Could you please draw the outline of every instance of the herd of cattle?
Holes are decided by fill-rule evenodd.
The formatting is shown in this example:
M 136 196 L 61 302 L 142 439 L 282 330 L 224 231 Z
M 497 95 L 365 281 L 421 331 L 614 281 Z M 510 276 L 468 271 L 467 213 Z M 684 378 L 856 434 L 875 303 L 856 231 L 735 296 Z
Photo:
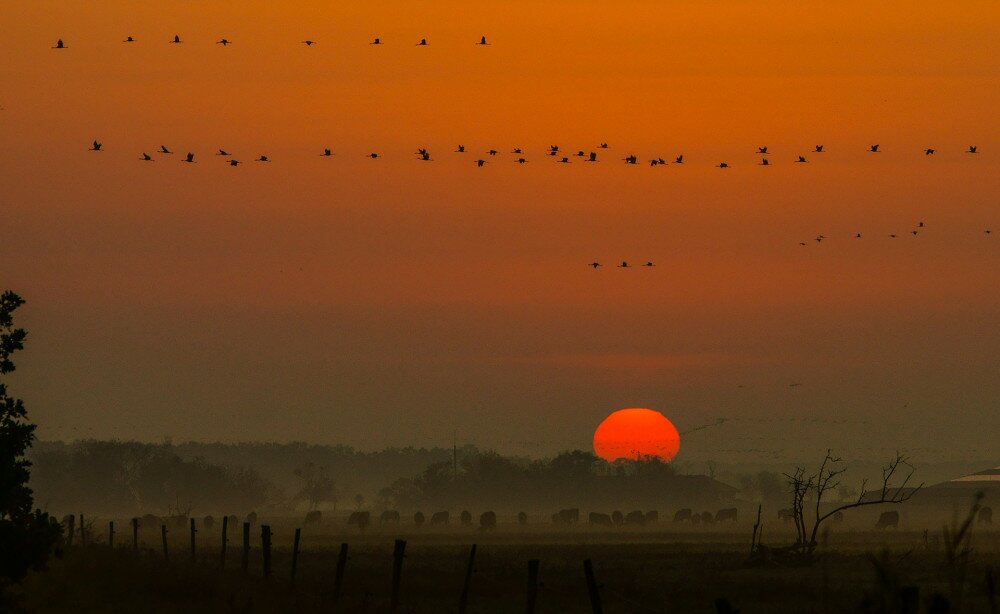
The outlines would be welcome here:
M 616 510 L 610 514 L 591 511 L 586 519 L 589 526 L 614 528 L 626 526 L 641 527 L 659 523 L 659 513 L 655 510 L 645 512 L 637 510 L 626 513 Z M 738 522 L 738 508 L 723 508 L 714 513 L 707 511 L 697 513 L 688 507 L 674 513 L 673 524 L 711 525 Z M 139 519 L 142 526 L 154 526 L 167 525 L 176 528 L 186 528 L 191 520 L 185 514 L 163 518 L 152 515 L 146 515 Z M 428 524 L 432 527 L 443 527 L 451 524 L 451 514 L 447 511 L 440 511 L 432 514 L 429 521 L 421 511 L 412 515 L 413 525 L 418 528 Z M 568 508 L 551 515 L 551 523 L 557 525 L 578 525 L 581 520 L 580 508 Z M 350 512 L 347 525 L 363 531 L 371 524 L 372 516 L 369 511 Z M 899 527 L 900 517 L 898 511 L 882 512 L 874 528 L 880 529 Z M 481 531 L 491 531 L 497 528 L 497 514 L 491 510 L 480 514 L 478 526 Z M 397 510 L 385 510 L 378 518 L 379 526 L 400 524 L 402 517 Z M 979 510 L 977 520 L 979 524 L 992 525 L 992 508 L 984 507 Z M 324 521 L 322 511 L 310 511 L 305 516 L 304 525 L 320 524 Z M 473 514 L 467 510 L 459 513 L 459 524 L 463 527 L 473 527 Z M 780 509 L 777 518 L 784 523 L 793 523 L 794 515 L 791 509 Z M 210 530 L 216 525 L 216 519 L 212 516 L 205 516 L 201 522 L 201 527 Z M 528 514 L 520 511 L 517 515 L 517 525 L 528 526 Z M 252 511 L 242 520 L 255 526 L 258 522 L 258 514 Z M 236 515 L 230 515 L 228 524 L 234 528 L 241 521 Z M 835 522 L 843 522 L 843 512 L 838 512 L 831 518 Z

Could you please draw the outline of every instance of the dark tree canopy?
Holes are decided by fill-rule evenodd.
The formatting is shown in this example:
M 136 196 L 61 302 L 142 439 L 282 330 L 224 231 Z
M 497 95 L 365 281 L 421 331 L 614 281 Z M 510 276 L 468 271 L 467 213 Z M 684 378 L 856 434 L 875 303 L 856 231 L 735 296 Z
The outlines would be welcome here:
M 32 492 L 28 485 L 30 462 L 24 457 L 34 438 L 35 425 L 29 423 L 23 402 L 8 395 L 6 376 L 16 369 L 11 357 L 17 351 L 23 349 L 26 333 L 25 329 L 14 328 L 13 312 L 25 302 L 15 292 L 5 291 L 0 297 L 0 588 L 4 582 L 21 579 L 29 569 L 42 569 L 61 536 L 61 527 L 46 514 L 38 510 L 32 511 L 33 503 Z

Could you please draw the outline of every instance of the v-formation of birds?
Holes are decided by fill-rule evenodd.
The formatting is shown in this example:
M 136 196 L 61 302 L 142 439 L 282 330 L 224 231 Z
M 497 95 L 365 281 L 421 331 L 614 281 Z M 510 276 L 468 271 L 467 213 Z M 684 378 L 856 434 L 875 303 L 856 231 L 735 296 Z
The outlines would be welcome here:
M 70 48 L 61 38 L 50 48 L 60 50 L 65 50 Z M 183 44 L 186 42 L 176 33 L 172 38 L 166 41 L 169 44 Z M 479 41 L 472 44 L 478 46 L 491 46 L 485 35 L 480 37 Z M 233 44 L 233 41 L 227 38 L 222 38 L 214 43 L 227 47 Z M 421 38 L 414 45 L 425 47 L 430 45 L 427 38 Z M 385 44 L 380 37 L 376 37 L 367 44 L 372 45 L 381 45 Z M 300 42 L 308 47 L 316 45 L 318 41 L 307 39 Z M 129 35 L 121 42 L 126 43 L 135 43 L 139 41 L 134 37 Z
M 553 159 L 558 163 L 569 164 L 575 158 L 587 163 L 597 163 L 605 158 L 599 157 L 599 151 L 610 149 L 608 143 L 601 143 L 595 151 L 578 150 L 573 153 L 566 152 L 558 145 L 551 145 L 544 156 Z M 427 148 L 418 148 L 414 154 L 416 160 L 426 162 L 435 160 Z M 523 148 L 513 148 L 510 153 L 514 155 L 514 163 L 525 164 L 529 162 Z M 226 149 L 219 149 L 215 155 L 227 158 L 228 164 L 235 167 L 243 163 L 235 158 Z M 666 158 L 658 156 L 647 159 L 650 167 L 666 166 L 669 164 Z M 637 165 L 641 162 L 638 156 L 631 153 L 618 160 L 627 165 Z M 686 163 L 684 154 L 672 156 L 672 164 L 679 165 Z M 481 152 L 492 160 L 501 153 L 494 148 Z M 807 156 L 799 154 L 792 160 L 793 164 L 809 163 Z M 103 151 L 103 142 L 94 139 L 90 151 Z M 323 148 L 319 155 L 323 157 L 332 157 L 336 155 L 331 148 Z M 827 151 L 824 145 L 815 145 L 811 152 L 815 154 L 822 154 Z M 761 156 L 758 166 L 772 166 L 771 158 Z M 465 145 L 459 144 L 453 152 L 459 154 L 470 153 Z M 868 146 L 867 153 L 882 153 L 879 144 Z M 149 153 L 143 152 L 138 160 L 150 162 L 155 160 Z M 487 163 L 487 158 L 476 158 L 473 163 L 478 167 L 484 167 Z M 769 147 L 757 147 L 756 154 L 763 156 L 768 156 Z M 189 151 L 182 161 L 190 163 L 195 162 L 195 154 Z M 362 156 L 375 160 L 384 157 L 380 153 L 372 152 Z M 978 146 L 970 145 L 964 152 L 968 154 L 978 154 Z M 731 168 L 730 163 L 724 161 L 714 165 L 722 170 Z M 261 154 L 253 161 L 260 162 L 270 162 L 268 155 Z M 157 154 L 172 154 L 173 152 L 165 146 L 161 145 Z M 936 149 L 925 149 L 925 156 L 936 154 Z

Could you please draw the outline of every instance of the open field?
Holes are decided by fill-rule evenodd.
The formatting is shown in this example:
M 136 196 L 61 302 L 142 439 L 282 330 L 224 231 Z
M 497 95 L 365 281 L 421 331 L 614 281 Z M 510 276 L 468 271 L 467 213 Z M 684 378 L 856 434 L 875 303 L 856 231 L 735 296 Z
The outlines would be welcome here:
M 443 530 L 403 526 L 350 531 L 340 522 L 304 527 L 294 586 L 291 582 L 292 540 L 300 519 L 267 519 L 274 532 L 271 577 L 263 580 L 260 526 L 253 527 L 247 573 L 241 571 L 241 529 L 231 532 L 226 567 L 220 571 L 221 534 L 199 530 L 195 564 L 191 562 L 190 533 L 183 529 L 171 529 L 168 544 L 171 561 L 165 562 L 158 530 L 141 529 L 139 553 L 134 553 L 127 521 L 116 521 L 116 548 L 108 548 L 106 532 L 93 530 L 87 547 L 73 546 L 44 573 L 32 574 L 23 586 L 22 605 L 30 611 L 201 612 L 333 611 L 337 562 L 341 543 L 350 544 L 337 611 L 354 612 L 388 612 L 390 603 L 394 539 L 407 540 L 400 581 L 398 612 L 457 612 L 472 543 L 478 546 L 468 597 L 468 612 L 525 612 L 528 589 L 528 560 L 539 560 L 537 612 L 592 612 L 582 561 L 591 559 L 605 612 L 714 612 L 716 598 L 724 597 L 743 612 L 927 611 L 935 594 L 948 597 L 954 611 L 996 612 L 997 604 L 987 579 L 1000 564 L 1000 531 L 976 527 L 970 555 L 949 563 L 940 528 L 934 531 L 837 528 L 825 535 L 819 558 L 810 567 L 747 567 L 749 532 L 741 523 L 734 528 L 675 528 L 670 522 L 642 529 L 599 530 L 584 526 L 554 530 L 551 524 L 523 527 L 502 522 L 496 531 L 484 533 L 468 527 L 450 526 Z M 918 586 L 920 610 L 905 610 L 899 600 L 904 586 Z M 793 539 L 790 530 L 765 531 L 765 542 L 780 546 Z

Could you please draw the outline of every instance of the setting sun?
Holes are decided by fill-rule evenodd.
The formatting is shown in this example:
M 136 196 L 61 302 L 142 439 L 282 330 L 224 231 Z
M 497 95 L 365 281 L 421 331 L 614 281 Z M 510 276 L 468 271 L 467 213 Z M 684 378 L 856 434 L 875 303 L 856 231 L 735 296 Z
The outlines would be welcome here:
M 647 408 L 628 408 L 613 412 L 595 430 L 593 442 L 595 453 L 609 462 L 622 458 L 655 457 L 670 462 L 680 450 L 680 436 L 674 425 L 661 413 Z

